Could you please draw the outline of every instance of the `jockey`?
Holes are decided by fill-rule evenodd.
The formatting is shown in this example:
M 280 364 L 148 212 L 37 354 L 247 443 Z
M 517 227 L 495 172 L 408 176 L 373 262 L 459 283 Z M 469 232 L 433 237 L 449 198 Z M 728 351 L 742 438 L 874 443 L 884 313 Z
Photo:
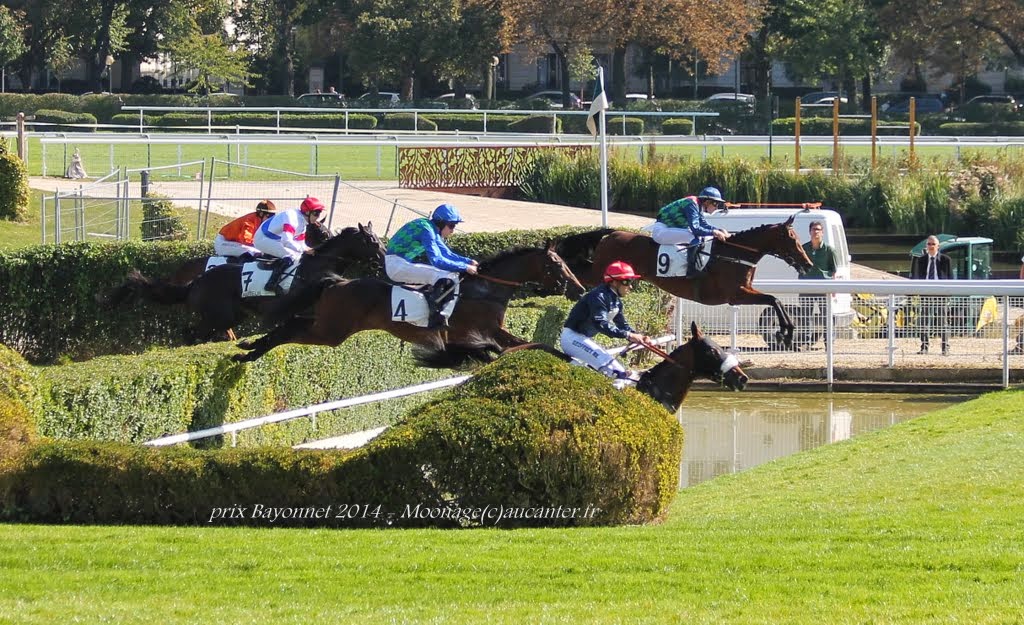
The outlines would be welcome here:
M 214 250 L 216 255 L 235 257 L 240 257 L 246 255 L 256 257 L 260 252 L 253 244 L 254 236 L 257 230 L 264 221 L 276 213 L 276 207 L 272 201 L 265 200 L 258 203 L 255 211 L 233 220 L 221 228 L 214 241 Z
M 613 379 L 635 383 L 638 379 L 638 374 L 629 371 L 608 351 L 593 340 L 594 335 L 600 333 L 613 338 L 624 338 L 635 343 L 650 345 L 652 340 L 647 336 L 636 332 L 629 324 L 623 315 L 621 298 L 632 290 L 636 280 L 640 278 L 629 264 L 622 261 L 616 261 L 609 264 L 604 273 L 604 284 L 595 288 L 574 305 L 565 322 L 560 338 L 560 344 L 564 353 L 582 362 L 601 373 Z
M 478 267 L 477 261 L 457 254 L 450 249 L 445 241 L 454 231 L 457 224 L 463 221 L 455 208 L 449 204 L 442 204 L 435 209 L 430 218 L 419 218 L 404 225 L 389 239 L 385 261 L 385 270 L 389 278 L 400 283 L 433 285 L 426 297 L 430 312 L 429 328 L 446 328 L 448 324 L 443 312 L 444 305 L 457 291 L 460 271 L 476 275 Z
M 305 243 L 305 230 L 307 225 L 318 220 L 325 207 L 317 198 L 307 196 L 298 209 L 291 209 L 278 213 L 272 218 L 263 222 L 254 237 L 253 245 L 261 252 L 280 259 L 274 266 L 265 288 L 279 295 L 284 294 L 279 285 L 286 269 L 305 254 L 313 252 Z
M 658 244 L 692 244 L 704 237 L 713 237 L 722 241 L 732 236 L 727 230 L 711 226 L 704 216 L 704 212 L 713 213 L 725 204 L 722 194 L 717 188 L 710 186 L 703 189 L 696 197 L 692 196 L 681 198 L 661 208 L 657 216 L 657 220 L 651 227 L 651 236 Z

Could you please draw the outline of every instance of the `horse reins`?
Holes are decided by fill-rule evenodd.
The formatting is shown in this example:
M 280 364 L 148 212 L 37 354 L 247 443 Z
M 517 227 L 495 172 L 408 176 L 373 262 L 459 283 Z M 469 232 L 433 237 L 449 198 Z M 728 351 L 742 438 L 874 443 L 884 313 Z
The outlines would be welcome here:
M 678 367 L 686 369 L 687 368 L 672 358 L 663 350 L 656 346 L 644 343 L 639 343 L 645 348 L 664 359 L 666 361 Z M 720 367 L 720 373 L 723 375 L 733 368 L 739 365 L 739 361 L 735 354 L 729 354 L 723 361 Z
M 527 283 L 521 282 L 517 282 L 503 279 L 478 273 L 473 275 L 477 277 L 486 281 L 507 286 L 518 287 L 522 286 Z

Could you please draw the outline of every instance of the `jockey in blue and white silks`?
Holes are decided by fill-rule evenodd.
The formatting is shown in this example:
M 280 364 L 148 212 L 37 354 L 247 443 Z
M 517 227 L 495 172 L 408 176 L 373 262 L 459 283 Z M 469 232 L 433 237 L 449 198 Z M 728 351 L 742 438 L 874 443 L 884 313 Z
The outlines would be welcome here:
M 707 222 L 703 212 L 713 213 L 726 202 L 716 187 L 706 187 L 696 196 L 689 196 L 676 200 L 660 209 L 655 223 L 650 227 L 651 236 L 658 244 L 690 244 L 707 237 L 714 237 L 720 240 L 725 240 L 731 235 L 727 230 L 716 228 Z
M 604 283 L 592 290 L 573 306 L 565 322 L 560 338 L 560 345 L 564 353 L 611 378 L 635 381 L 639 378 L 636 374 L 629 371 L 606 349 L 592 339 L 599 333 L 614 338 L 623 338 L 640 344 L 651 344 L 650 338 L 635 331 L 624 317 L 621 297 L 630 292 L 639 276 L 630 265 L 621 260 L 609 264 L 604 273 Z
M 457 224 L 463 221 L 457 210 L 449 204 L 442 204 L 433 211 L 430 219 L 420 218 L 407 223 L 389 239 L 385 261 L 385 270 L 389 278 L 399 283 L 434 285 L 426 298 L 431 310 L 431 320 L 428 327 L 447 327 L 447 320 L 442 311 L 447 300 L 458 293 L 459 273 L 477 274 L 478 262 L 456 253 L 449 248 L 445 240 L 454 232 Z
M 263 253 L 278 258 L 288 257 L 295 261 L 311 249 L 305 244 L 305 232 L 307 224 L 317 220 L 324 209 L 324 205 L 317 199 L 313 197 L 307 197 L 297 209 L 290 209 L 279 213 L 269 220 L 264 221 L 254 236 L 253 245 Z

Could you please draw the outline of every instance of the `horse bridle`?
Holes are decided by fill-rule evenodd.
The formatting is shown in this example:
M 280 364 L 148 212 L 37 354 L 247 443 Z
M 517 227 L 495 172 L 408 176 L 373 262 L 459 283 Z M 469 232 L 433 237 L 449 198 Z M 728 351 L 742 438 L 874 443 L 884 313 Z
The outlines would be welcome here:
M 506 286 L 517 287 L 515 288 L 536 284 L 542 287 L 542 282 L 532 281 L 518 282 L 478 273 L 475 276 L 486 281 Z M 560 272 L 556 274 L 557 268 L 553 266 L 545 266 L 545 275 L 554 279 L 557 288 L 560 288 L 563 295 L 566 291 L 568 286 L 568 280 Z

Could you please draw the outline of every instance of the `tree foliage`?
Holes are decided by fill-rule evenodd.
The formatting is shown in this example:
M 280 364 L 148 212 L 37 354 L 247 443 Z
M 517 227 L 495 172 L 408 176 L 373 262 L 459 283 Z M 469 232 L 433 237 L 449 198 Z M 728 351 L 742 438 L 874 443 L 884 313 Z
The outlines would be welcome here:
M 23 14 L 12 10 L 4 6 L 0 6 L 0 67 L 4 68 L 19 58 L 27 50 L 24 41 L 24 29 Z

